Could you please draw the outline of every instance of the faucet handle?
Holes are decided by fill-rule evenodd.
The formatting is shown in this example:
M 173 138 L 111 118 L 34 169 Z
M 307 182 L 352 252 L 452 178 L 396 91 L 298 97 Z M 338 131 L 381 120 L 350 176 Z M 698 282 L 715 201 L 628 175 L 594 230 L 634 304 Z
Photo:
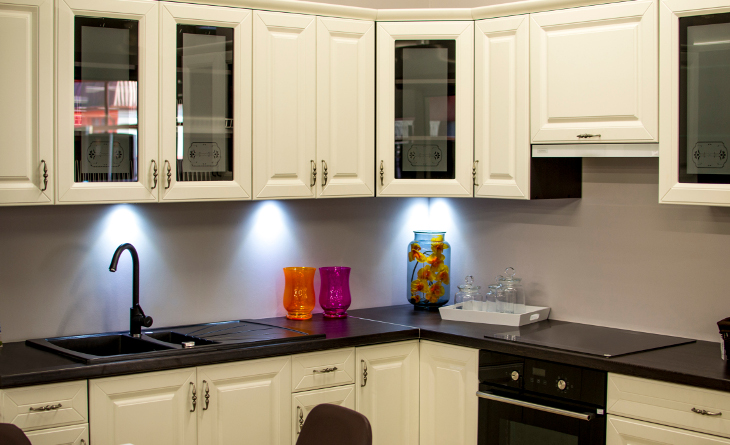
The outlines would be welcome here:
M 143 320 L 142 321 L 142 325 L 145 327 L 151 327 L 153 323 L 153 318 L 149 316 L 144 316 Z

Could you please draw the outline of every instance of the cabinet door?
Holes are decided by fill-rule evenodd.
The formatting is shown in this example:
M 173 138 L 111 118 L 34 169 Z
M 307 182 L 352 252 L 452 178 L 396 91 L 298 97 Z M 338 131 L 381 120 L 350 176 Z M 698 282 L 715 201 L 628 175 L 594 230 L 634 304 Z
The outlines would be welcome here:
M 423 341 L 420 344 L 420 430 L 421 434 L 420 445 L 433 444 L 471 445 L 477 443 L 478 411 L 478 399 L 476 395 L 479 386 L 478 375 L 478 350 Z
M 292 395 L 292 412 L 291 416 L 292 438 L 292 445 L 296 445 L 300 431 L 310 411 L 316 406 L 324 403 L 338 405 L 355 410 L 355 394 L 354 385 L 346 385 L 346 386 L 317 390 L 308 391 Z
M 317 152 L 320 181 L 317 187 L 319 197 L 374 196 L 374 155 L 375 119 L 374 115 L 375 99 L 375 39 L 374 22 L 318 17 L 317 22 Z
M 208 445 L 226 445 L 244 442 L 251 445 L 289 445 L 291 441 L 290 413 L 291 409 L 291 366 L 289 357 L 257 360 L 245 362 L 198 367 L 199 407 L 198 417 L 199 427 L 198 443 Z
M 253 35 L 253 199 L 284 198 L 314 198 L 316 175 L 316 59 L 316 21 L 314 16 L 294 14 L 254 11 Z
M 195 387 L 196 369 L 183 369 L 100 379 L 89 381 L 89 392 L 91 443 L 98 445 L 116 445 L 123 444 L 146 445 L 193 445 L 197 444 L 195 410 L 200 410 L 202 398 L 200 388 Z M 197 402 L 193 402 L 193 395 L 197 390 Z
M 447 22 L 377 23 L 377 108 L 376 185 L 378 194 L 384 196 L 446 196 L 461 197 L 473 195 L 472 179 L 474 126 L 474 21 Z
M 157 161 L 158 147 L 158 3 L 153 1 L 133 0 L 59 0 L 57 7 L 57 178 L 58 182 L 57 201 L 61 203 L 106 202 L 156 202 L 163 175 Z
M 65 427 L 44 429 L 26 433 L 26 434 L 32 445 L 88 445 L 89 441 L 89 433 L 88 424 L 83 424 Z
M 1 0 L 0 5 L 0 103 L 0 134 L 4 135 L 0 146 L 0 204 L 53 204 L 53 192 L 53 67 L 53 0 Z
M 76 424 L 88 423 L 88 399 L 87 380 L 79 381 L 14 388 L 0 391 L 0 422 L 14 424 L 26 432 L 30 431 Z M 50 406 L 54 409 L 42 410 L 38 408 Z
M 161 140 L 160 161 L 163 166 L 161 200 L 251 199 L 251 67 L 252 14 L 250 10 L 219 7 L 162 3 L 161 10 Z
M 650 142 L 658 140 L 657 5 L 655 1 L 631 1 L 611 4 L 561 10 L 531 15 L 531 88 L 532 142 Z
M 475 48 L 475 146 L 475 197 L 529 199 L 530 173 L 529 106 L 529 16 L 516 16 L 477 21 Z
M 730 444 L 730 439 L 726 439 L 685 430 L 668 427 L 661 425 L 609 415 L 607 424 L 606 445 L 726 445 Z
M 357 392 L 356 401 L 357 410 L 366 416 L 371 424 L 373 435 L 373 444 L 378 445 L 417 445 L 419 440 L 419 359 L 418 340 L 381 345 L 356 348 L 356 362 L 359 369 L 356 385 Z

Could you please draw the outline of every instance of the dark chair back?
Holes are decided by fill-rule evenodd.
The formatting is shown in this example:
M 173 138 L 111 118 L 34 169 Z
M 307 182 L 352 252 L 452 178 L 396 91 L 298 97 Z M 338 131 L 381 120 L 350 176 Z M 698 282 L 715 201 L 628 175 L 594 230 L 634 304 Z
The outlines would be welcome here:
M 0 423 L 0 444 L 5 445 L 31 445 L 30 441 L 20 428 L 12 424 L 4 423 Z
M 313 408 L 305 420 L 298 439 L 295 445 L 372 445 L 372 433 L 370 423 L 365 416 L 353 410 L 336 405 L 328 404 L 320 404 Z

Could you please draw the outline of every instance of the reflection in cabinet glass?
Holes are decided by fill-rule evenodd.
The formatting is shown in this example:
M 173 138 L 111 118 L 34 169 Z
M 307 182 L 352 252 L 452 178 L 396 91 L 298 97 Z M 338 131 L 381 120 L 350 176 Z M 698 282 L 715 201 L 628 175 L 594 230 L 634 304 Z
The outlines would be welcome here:
M 233 181 L 233 28 L 177 24 L 177 126 L 176 181 Z
M 136 182 L 138 171 L 137 163 L 138 113 L 138 20 L 131 20 L 76 16 L 74 24 L 74 145 L 74 160 L 75 182 Z
M 455 158 L 456 44 L 455 40 L 395 40 L 395 160 L 395 179 L 455 179 Z
M 680 54 L 679 75 L 680 86 L 679 101 L 679 183 L 699 183 L 726 184 L 730 183 L 730 163 L 728 157 L 730 146 L 730 128 L 727 124 L 730 119 L 730 84 L 726 81 L 730 75 L 730 13 L 684 17 L 679 19 Z

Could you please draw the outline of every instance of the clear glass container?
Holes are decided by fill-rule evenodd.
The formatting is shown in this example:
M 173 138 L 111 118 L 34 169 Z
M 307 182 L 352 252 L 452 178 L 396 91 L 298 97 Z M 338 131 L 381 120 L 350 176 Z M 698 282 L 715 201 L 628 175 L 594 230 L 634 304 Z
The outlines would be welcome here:
M 501 291 L 501 286 L 498 284 L 488 285 L 488 289 L 484 297 L 483 310 L 489 312 L 497 312 L 497 296 Z
M 473 285 L 473 276 L 465 276 L 465 284 L 457 286 L 459 290 L 456 293 L 454 297 L 455 301 L 459 301 L 463 303 L 461 307 L 464 310 L 481 310 L 482 306 L 482 298 L 479 292 L 480 286 Z
M 521 282 L 521 278 L 515 277 L 515 269 L 509 266 L 505 271 L 505 276 L 501 276 L 499 280 L 505 294 L 505 299 L 508 305 L 507 308 L 512 310 L 508 313 L 513 313 L 520 314 L 525 313 L 526 307 L 526 303 L 525 294 Z
M 414 305 L 414 309 L 423 309 L 436 310 L 447 303 L 450 298 L 450 244 L 444 240 L 445 232 L 441 231 L 414 231 L 414 240 L 408 245 L 407 280 L 407 289 L 408 301 Z

